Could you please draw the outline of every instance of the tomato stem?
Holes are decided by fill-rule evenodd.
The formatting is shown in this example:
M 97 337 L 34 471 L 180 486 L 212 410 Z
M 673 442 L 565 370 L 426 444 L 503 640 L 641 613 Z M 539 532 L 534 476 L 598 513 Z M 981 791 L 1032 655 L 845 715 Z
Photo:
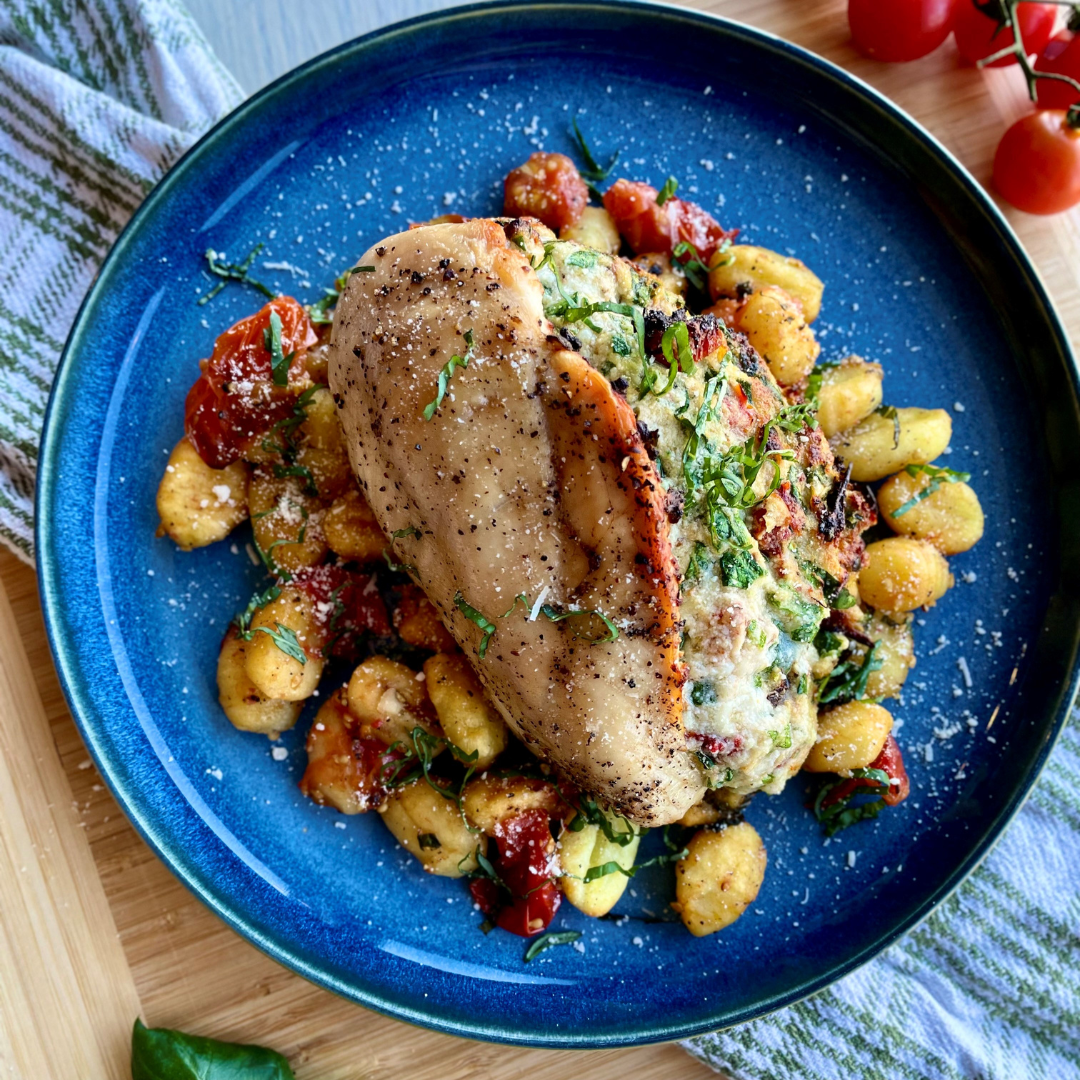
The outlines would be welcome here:
M 990 65 L 1009 56 L 1014 56 L 1026 79 L 1029 95 L 1033 102 L 1038 105 L 1037 81 L 1041 79 L 1065 82 L 1080 94 L 1080 82 L 1064 74 L 1036 71 L 1030 62 L 1023 42 L 1020 24 L 1017 14 L 1018 5 L 1023 0 L 1002 0 L 1003 25 L 1012 30 L 1014 43 L 977 62 L 980 68 Z M 1069 20 L 1070 30 L 1075 22 L 1080 22 L 1080 5 L 1073 4 L 1073 0 L 1048 0 L 1058 6 L 1065 6 L 1073 9 Z M 1077 122 L 1074 107 L 1068 112 L 1067 123 L 1071 126 L 1080 126 Z

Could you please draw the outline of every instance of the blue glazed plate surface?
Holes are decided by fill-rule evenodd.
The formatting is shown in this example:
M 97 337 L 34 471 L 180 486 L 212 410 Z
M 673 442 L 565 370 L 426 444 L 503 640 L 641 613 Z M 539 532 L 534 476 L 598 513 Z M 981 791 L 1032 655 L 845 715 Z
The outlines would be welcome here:
M 128 816 L 175 873 L 243 935 L 305 976 L 362 1004 L 455 1034 L 534 1045 L 589 1047 L 672 1039 L 748 1019 L 822 987 L 885 946 L 929 911 L 983 855 L 1026 794 L 1057 733 L 1071 698 L 1078 623 L 1074 507 L 1080 440 L 1073 362 L 1044 292 L 1006 225 L 969 177 L 915 124 L 844 72 L 766 35 L 688 12 L 645 4 L 481 5 L 400 25 L 327 54 L 265 89 L 215 129 L 160 183 L 114 248 L 73 329 L 51 402 L 40 472 L 38 549 L 42 595 L 57 665 L 88 746 Z M 440 212 L 497 213 L 503 174 L 537 148 L 573 153 L 569 127 L 575 115 L 602 159 L 621 148 L 617 173 L 661 185 L 668 175 L 745 240 L 803 257 L 828 284 L 818 330 L 825 360 L 855 352 L 885 364 L 888 403 L 948 407 L 955 427 L 949 465 L 970 471 L 987 513 L 987 535 L 974 550 L 951 561 L 958 585 L 918 623 L 918 663 L 895 710 L 914 790 L 905 805 L 824 842 L 795 780 L 780 798 L 759 797 L 747 814 L 766 841 L 770 866 L 760 898 L 740 922 L 714 938 L 692 939 L 670 913 L 667 875 L 647 872 L 631 883 L 614 919 L 591 921 L 564 904 L 552 929 L 581 929 L 581 947 L 552 949 L 525 965 L 521 938 L 483 934 L 462 883 L 425 877 L 374 816 L 344 818 L 299 796 L 306 719 L 276 745 L 231 729 L 216 704 L 215 660 L 222 631 L 261 579 L 245 550 L 246 535 L 187 555 L 155 535 L 154 494 L 167 454 L 182 432 L 183 399 L 218 331 L 262 304 L 255 292 L 234 285 L 203 307 L 205 249 L 238 259 L 261 240 L 253 275 L 308 302 L 377 238 Z

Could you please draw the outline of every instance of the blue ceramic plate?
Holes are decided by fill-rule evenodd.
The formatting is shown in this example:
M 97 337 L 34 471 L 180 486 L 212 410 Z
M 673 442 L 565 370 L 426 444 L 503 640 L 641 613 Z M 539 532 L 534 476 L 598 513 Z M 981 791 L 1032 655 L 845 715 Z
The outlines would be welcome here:
M 1043 288 L 1007 226 L 974 182 L 923 130 L 863 84 L 812 55 L 755 31 L 683 10 L 625 3 L 499 4 L 467 8 L 398 25 L 324 55 L 262 91 L 208 134 L 156 188 L 113 249 L 77 320 L 52 394 L 37 496 L 41 590 L 57 665 L 86 742 L 124 810 L 171 869 L 231 925 L 285 965 L 358 1003 L 451 1033 L 532 1045 L 594 1047 L 673 1039 L 751 1018 L 826 986 L 922 919 L 980 859 L 1024 797 L 1046 757 L 1072 694 L 1078 618 L 1076 495 L 1080 444 L 1074 364 Z M 781 797 L 756 799 L 748 814 L 768 845 L 769 869 L 759 901 L 735 926 L 709 939 L 692 939 L 670 913 L 666 874 L 636 878 L 612 919 L 591 921 L 564 904 L 552 929 L 582 930 L 581 947 L 552 949 L 525 965 L 523 940 L 500 932 L 485 938 L 462 883 L 426 877 L 373 816 L 344 818 L 299 796 L 306 719 L 278 745 L 231 729 L 216 704 L 215 659 L 223 629 L 261 578 L 245 552 L 246 536 L 186 555 L 155 535 L 154 493 L 168 452 L 182 432 L 183 398 L 217 332 L 263 303 L 251 289 L 233 285 L 204 307 L 206 248 L 237 258 L 262 241 L 253 274 L 309 302 L 378 237 L 442 212 L 498 213 L 503 174 L 537 148 L 573 152 L 569 126 L 575 116 L 602 160 L 620 148 L 619 173 L 661 185 L 667 175 L 746 240 L 803 257 L 827 283 L 819 333 L 825 359 L 855 352 L 885 363 L 887 402 L 949 408 L 955 432 L 949 464 L 970 471 L 987 513 L 986 538 L 952 563 L 958 585 L 919 622 L 919 660 L 896 711 L 914 791 L 904 806 L 824 842 L 797 779 Z

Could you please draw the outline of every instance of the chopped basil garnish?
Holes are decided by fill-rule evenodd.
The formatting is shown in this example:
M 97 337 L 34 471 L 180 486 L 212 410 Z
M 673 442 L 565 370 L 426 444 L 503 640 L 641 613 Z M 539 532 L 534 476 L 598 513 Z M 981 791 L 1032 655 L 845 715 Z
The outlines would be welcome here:
M 472 329 L 465 331 L 464 338 L 466 345 L 466 350 L 464 356 L 455 353 L 443 367 L 438 377 L 437 392 L 435 399 L 426 405 L 423 411 L 424 420 L 430 421 L 440 407 L 446 393 L 449 382 L 457 367 L 467 368 L 473 356 L 474 341 Z
M 239 264 L 224 263 L 222 254 L 210 249 L 204 251 L 209 271 L 223 279 L 196 301 L 199 306 L 203 306 L 219 294 L 225 287 L 229 280 L 235 280 L 253 287 L 270 299 L 274 299 L 276 294 L 263 284 L 249 276 L 248 272 L 257 254 L 263 249 L 264 245 L 260 242 L 253 247 L 243 262 Z
M 881 643 L 876 641 L 860 660 L 853 658 L 841 661 L 821 682 L 818 689 L 818 704 L 839 704 L 843 702 L 863 700 L 865 698 L 869 676 L 883 666 L 883 659 L 876 655 Z
M 707 289 L 708 269 L 701 259 L 694 245 L 686 241 L 682 241 L 675 246 L 673 253 L 673 257 L 688 279 L 695 288 L 703 292 Z
M 409 742 L 396 742 L 388 749 L 403 754 L 399 759 L 389 761 L 383 768 L 382 781 L 386 788 L 393 789 L 407 786 L 422 778 L 436 793 L 454 804 L 463 815 L 462 804 L 463 791 L 474 771 L 474 764 L 478 758 L 478 750 L 469 754 L 445 738 L 433 735 L 418 725 L 409 732 Z M 454 759 L 468 767 L 456 789 L 440 778 L 431 776 L 431 769 L 434 759 L 443 748 L 448 749 Z M 421 847 L 438 845 L 424 845 L 421 841 Z
M 677 373 L 681 370 L 685 375 L 694 372 L 695 365 L 690 347 L 689 334 L 686 324 L 682 322 L 675 322 L 664 331 L 661 342 L 663 355 L 669 366 L 668 380 L 662 390 L 656 391 L 657 398 L 663 396 L 670 391 L 674 384 Z
M 602 194 L 595 185 L 605 181 L 618 161 L 621 152 L 617 149 L 606 167 L 601 167 L 597 161 L 579 127 L 576 116 L 572 122 L 575 139 L 586 167 L 578 171 L 587 184 L 591 193 L 598 198 L 602 198 Z
M 454 604 L 463 615 L 483 631 L 483 635 L 478 652 L 479 658 L 484 660 L 491 638 L 496 634 L 496 626 L 480 612 L 465 601 L 462 593 L 458 590 L 454 597 Z
M 656 198 L 656 205 L 661 206 L 669 199 L 673 197 L 679 185 L 678 180 L 673 176 L 669 176 L 662 187 L 659 191 Z
M 586 825 L 596 825 L 608 841 L 624 847 L 631 843 L 634 838 L 642 835 L 628 819 L 618 814 L 609 815 L 590 796 L 582 795 L 578 798 L 577 812 L 566 828 L 573 832 L 581 832 Z M 627 827 L 616 829 L 612 817 Z
M 897 519 L 908 512 L 920 502 L 930 497 L 945 483 L 968 482 L 971 478 L 971 473 L 925 464 L 912 464 L 905 467 L 905 472 L 913 478 L 917 478 L 920 473 L 929 477 L 929 483 L 895 511 L 891 516 Z
M 307 657 L 294 631 L 280 622 L 276 622 L 277 631 L 264 627 L 256 627 L 254 632 L 261 632 L 269 636 L 280 651 L 291 658 L 296 660 L 303 665 L 307 663 Z
M 886 804 L 882 798 L 866 803 L 852 805 L 852 800 L 859 795 L 872 793 L 883 786 L 887 789 L 890 783 L 889 775 L 880 769 L 860 768 L 851 770 L 852 777 L 871 782 L 857 785 L 843 797 L 827 806 L 823 805 L 828 795 L 841 785 L 846 784 L 848 778 L 841 778 L 824 784 L 817 792 L 813 805 L 813 811 L 817 820 L 823 824 L 825 833 L 829 837 L 859 821 L 875 818 Z
M 682 849 L 657 856 L 628 868 L 613 860 L 597 866 L 590 867 L 582 881 L 587 884 L 613 873 L 620 873 L 629 878 L 633 878 L 639 870 L 655 865 L 662 865 L 680 861 L 689 855 L 688 847 Z
M 542 952 L 551 947 L 575 942 L 581 938 L 582 934 L 578 931 L 551 932 L 538 938 L 528 947 L 524 957 L 525 962 L 529 962 Z
M 393 531 L 390 536 L 395 539 L 411 536 L 420 539 L 422 534 L 419 529 L 413 526 L 410 526 L 405 528 Z
M 235 617 L 233 621 L 239 637 L 249 641 L 253 639 L 253 632 L 250 627 L 251 620 L 256 610 L 260 609 L 278 598 L 281 594 L 281 590 L 276 584 L 270 586 L 263 592 L 252 597 L 243 613 Z
M 412 574 L 419 574 L 415 567 L 410 564 L 396 563 L 392 557 L 391 549 L 388 547 L 383 549 L 383 557 L 389 569 L 393 572 L 398 572 Z
M 271 364 L 272 380 L 275 386 L 284 387 L 288 385 L 288 375 L 291 362 L 296 354 L 295 350 L 287 355 L 283 355 L 282 336 L 282 322 L 277 312 L 272 310 L 270 314 L 269 325 L 264 331 L 263 339 L 264 347 L 271 355 Z
M 372 265 L 363 265 L 354 267 L 349 272 L 350 274 L 355 273 L 374 272 L 376 268 Z
M 441 843 L 436 835 L 432 833 L 420 833 L 418 836 L 418 842 L 421 850 L 440 849 Z
M 588 269 L 595 266 L 598 260 L 599 256 L 597 252 L 592 250 L 583 248 L 570 254 L 565 260 L 565 265 Z

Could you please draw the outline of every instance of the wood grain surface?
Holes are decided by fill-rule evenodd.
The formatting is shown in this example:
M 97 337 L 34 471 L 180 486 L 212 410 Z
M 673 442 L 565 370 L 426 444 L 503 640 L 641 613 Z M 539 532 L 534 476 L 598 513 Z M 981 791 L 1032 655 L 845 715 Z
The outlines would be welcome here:
M 222 1038 L 270 1044 L 291 1058 L 299 1080 L 452 1080 L 474 1076 L 555 1080 L 576 1072 L 595 1080 L 639 1080 L 669 1075 L 692 1080 L 716 1075 L 672 1045 L 596 1052 L 533 1051 L 486 1045 L 439 1035 L 376 1015 L 319 990 L 262 955 L 205 909 L 146 848 L 118 809 L 94 770 L 63 702 L 47 646 L 33 571 L 6 552 L 0 554 L 0 1074 L 27 1080 L 126 1080 L 130 1026 L 138 1011 L 149 1025 L 173 1026 Z M 988 182 L 993 151 L 1005 125 L 1028 109 L 1022 80 L 1013 70 L 983 72 L 959 66 L 952 43 L 914 64 L 886 66 L 859 57 L 849 43 L 843 0 L 716 0 L 689 5 L 753 24 L 811 49 L 869 81 L 921 121 L 983 182 Z M 187 0 L 222 59 L 249 92 L 314 54 L 380 24 L 449 4 L 435 0 Z M 1075 346 L 1080 345 L 1080 212 L 1041 220 L 1007 211 L 1047 283 Z

